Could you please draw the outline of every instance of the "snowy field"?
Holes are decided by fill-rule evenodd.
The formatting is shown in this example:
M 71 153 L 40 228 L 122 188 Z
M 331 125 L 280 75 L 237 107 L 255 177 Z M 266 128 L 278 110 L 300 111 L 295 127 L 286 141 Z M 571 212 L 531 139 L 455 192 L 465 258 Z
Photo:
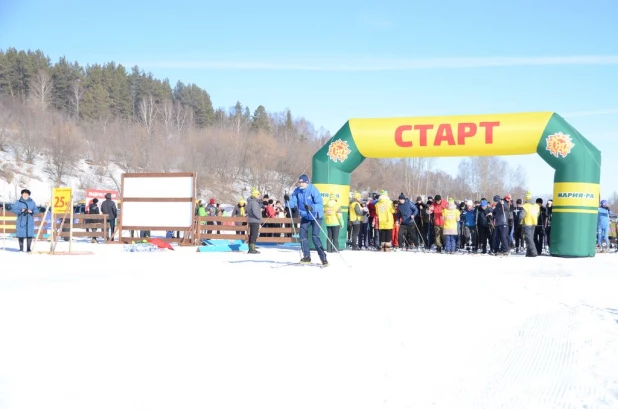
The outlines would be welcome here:
M 162 409 L 179 408 L 358 409 L 365 408 L 524 409 L 618 408 L 618 255 L 604 254 L 591 259 L 576 259 L 470 256 L 407 253 L 343 252 L 345 260 L 330 254 L 330 267 L 282 266 L 282 262 L 299 260 L 296 249 L 261 248 L 263 254 L 201 253 L 186 247 L 159 253 L 124 253 L 121 245 L 75 243 L 74 250 L 94 251 L 93 255 L 50 255 L 16 253 L 16 240 L 8 240 L 8 251 L 0 251 L 0 409 Z M 57 251 L 66 251 L 69 244 L 60 242 Z M 36 250 L 49 249 L 43 242 Z

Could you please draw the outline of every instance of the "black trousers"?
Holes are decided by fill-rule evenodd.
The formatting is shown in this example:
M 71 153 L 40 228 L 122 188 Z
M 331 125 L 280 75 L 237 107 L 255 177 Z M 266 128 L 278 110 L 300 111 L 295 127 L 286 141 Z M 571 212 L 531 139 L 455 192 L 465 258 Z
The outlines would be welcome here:
M 334 252 L 339 250 L 339 246 L 338 239 L 340 231 L 340 227 L 341 226 L 338 225 L 334 226 L 327 226 L 327 233 L 328 237 L 327 244 L 327 252 Z
M 359 236 L 361 224 L 357 223 L 358 224 L 352 224 L 352 229 L 350 238 L 352 243 L 352 248 L 355 250 L 359 248 Z
M 536 247 L 537 253 L 538 254 L 542 254 L 542 252 L 544 244 L 545 235 L 544 228 L 541 226 L 535 226 L 534 237 L 534 243 Z
M 380 229 L 379 232 L 380 243 L 391 243 L 392 241 L 392 229 Z
M 401 224 L 399 228 L 398 241 L 400 249 L 405 247 L 409 248 L 413 246 L 411 245 L 416 245 L 416 238 L 415 229 L 414 225 L 410 224 Z
M 109 229 L 110 232 L 108 236 L 108 240 L 111 240 L 115 230 L 116 220 L 114 219 L 108 219 Z
M 31 250 L 32 237 L 28 237 L 27 239 L 26 237 L 27 243 L 27 252 L 30 252 Z M 19 238 L 18 241 L 19 241 L 19 245 L 20 251 L 23 251 L 24 238 Z
M 522 228 L 523 238 L 525 241 L 527 249 L 526 254 L 527 257 L 536 257 L 538 254 L 534 239 L 535 233 L 535 226 L 523 226 Z
M 487 244 L 489 237 L 489 232 L 490 234 L 489 227 L 487 226 L 477 226 L 479 240 L 478 245 L 478 249 L 482 249 L 482 253 L 486 253 L 487 251 Z
M 522 236 L 522 225 L 518 225 L 514 227 L 514 234 L 515 244 L 516 248 L 523 246 L 524 242 L 524 240 Z
M 257 239 L 260 226 L 260 223 L 248 223 L 249 227 L 249 244 L 256 244 Z
M 509 228 L 505 225 L 501 225 L 499 226 L 495 226 L 494 235 L 494 239 L 493 248 L 494 252 L 509 252 L 510 249 L 508 237 Z

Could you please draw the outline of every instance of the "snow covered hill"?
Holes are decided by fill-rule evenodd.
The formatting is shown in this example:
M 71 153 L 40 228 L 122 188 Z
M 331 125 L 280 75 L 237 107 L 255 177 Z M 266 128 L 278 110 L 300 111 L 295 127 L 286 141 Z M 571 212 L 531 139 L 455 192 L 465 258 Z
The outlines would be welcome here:
M 17 164 L 11 152 L 0 151 L 0 166 L 9 181 L 0 178 L 0 196 L 4 196 L 9 203 L 18 199 L 23 188 L 28 188 L 32 193 L 32 197 L 38 205 L 50 202 L 52 189 L 55 185 L 46 171 L 48 160 L 44 155 L 38 155 L 32 164 L 23 163 Z M 64 186 L 73 188 L 76 201 L 85 198 L 85 190 L 89 188 L 119 190 L 122 171 L 119 167 L 113 164 L 104 167 L 92 165 L 83 160 L 79 160 L 75 169 L 70 173 L 74 175 L 63 178 Z
M 618 408 L 618 297 L 617 254 L 605 254 L 583 259 L 468 256 L 408 253 L 350 252 L 330 256 L 328 268 L 282 265 L 300 258 L 296 249 L 261 248 L 262 254 L 230 253 L 196 253 L 194 248 L 176 247 L 175 251 L 151 253 L 125 253 L 119 245 L 74 244 L 74 249 L 94 252 L 83 257 L 16 254 L 16 241 L 8 240 L 8 251 L 0 251 L 2 266 L 0 286 L 0 409 L 18 409 L 259 408 L 518 409 Z M 59 251 L 66 251 L 67 243 L 59 243 Z

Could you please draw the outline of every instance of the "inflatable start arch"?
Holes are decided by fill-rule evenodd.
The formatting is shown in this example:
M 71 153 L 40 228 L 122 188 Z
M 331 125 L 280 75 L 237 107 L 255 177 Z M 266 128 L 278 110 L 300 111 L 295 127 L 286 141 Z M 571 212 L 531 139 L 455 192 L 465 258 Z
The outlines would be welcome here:
M 520 155 L 537 153 L 555 170 L 551 243 L 551 256 L 576 257 L 595 256 L 597 215 L 599 203 L 601 152 L 557 114 L 549 112 L 508 114 L 369 119 L 350 119 L 313 157 L 312 182 L 326 198 L 332 193 L 337 195 L 347 220 L 351 173 L 367 158 L 382 158 Z M 341 247 L 345 247 L 346 229 L 342 229 L 340 239 Z M 487 194 L 505 194 L 509 192 L 487 192 Z

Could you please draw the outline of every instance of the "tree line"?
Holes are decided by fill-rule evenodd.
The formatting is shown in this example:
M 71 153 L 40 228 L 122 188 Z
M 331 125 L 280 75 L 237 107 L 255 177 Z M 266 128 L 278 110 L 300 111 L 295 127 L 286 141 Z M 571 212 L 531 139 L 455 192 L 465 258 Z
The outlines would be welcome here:
M 53 185 L 63 185 L 69 175 L 78 177 L 81 189 L 119 183 L 113 172 L 114 165 L 127 172 L 197 171 L 199 191 L 232 203 L 249 193 L 252 186 L 278 197 L 293 185 L 300 173 L 311 173 L 311 156 L 332 137 L 326 129 L 316 127 L 305 118 L 293 116 L 290 110 L 271 112 L 261 105 L 253 110 L 238 101 L 232 106 L 214 108 L 208 91 L 195 84 L 178 81 L 173 87 L 167 79 L 159 79 L 135 66 L 130 69 L 113 62 L 83 66 L 64 57 L 54 63 L 41 50 L 27 51 L 10 48 L 0 51 L 0 150 L 11 153 L 13 161 L 0 165 L 0 177 L 9 183 L 22 182 L 32 175 L 31 166 L 38 157 L 45 161 L 45 171 Z M 526 173 L 522 168 L 510 169 L 504 160 L 493 157 L 464 159 L 456 177 L 437 169 L 433 158 L 366 159 L 352 175 L 352 189 L 364 191 L 388 190 L 395 199 L 401 191 L 411 196 L 441 194 L 463 199 L 510 193 L 518 198 L 525 192 Z M 77 166 L 81 159 L 93 169 L 89 175 L 79 172 Z

